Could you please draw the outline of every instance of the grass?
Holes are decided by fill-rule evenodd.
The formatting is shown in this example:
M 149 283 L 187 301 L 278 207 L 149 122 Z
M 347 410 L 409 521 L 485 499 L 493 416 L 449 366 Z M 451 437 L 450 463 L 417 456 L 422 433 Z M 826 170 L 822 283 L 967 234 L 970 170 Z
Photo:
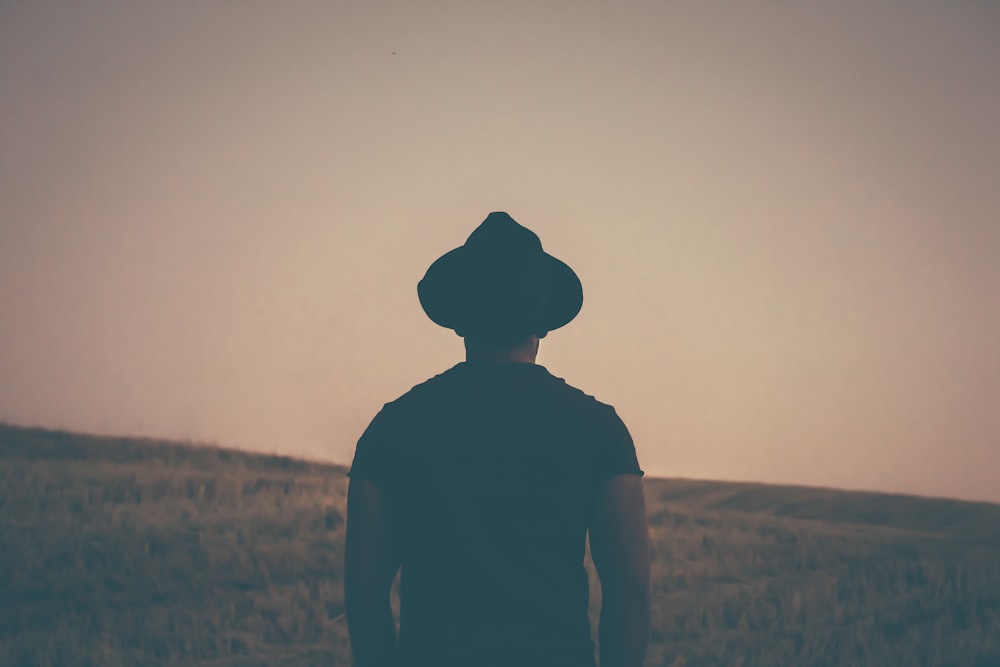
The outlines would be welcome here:
M 0 425 L 0 665 L 303 665 L 350 665 L 341 583 L 346 484 L 343 466 L 150 440 L 104 438 Z M 679 667 L 823 666 L 992 667 L 1000 666 L 1000 505 L 796 487 L 651 478 L 646 484 L 654 552 L 653 632 L 648 665 Z M 593 609 L 599 609 L 599 589 L 594 581 Z

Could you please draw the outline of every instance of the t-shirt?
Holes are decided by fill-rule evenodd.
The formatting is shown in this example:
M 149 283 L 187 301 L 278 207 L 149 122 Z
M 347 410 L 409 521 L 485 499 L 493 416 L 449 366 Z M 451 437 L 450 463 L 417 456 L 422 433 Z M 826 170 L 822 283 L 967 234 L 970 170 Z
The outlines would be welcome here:
M 588 615 L 589 586 L 584 564 L 586 534 L 600 481 L 617 474 L 642 474 L 630 434 L 614 409 L 551 375 L 543 366 L 529 363 L 463 362 L 419 385 L 382 408 L 358 442 L 350 476 L 378 482 L 385 494 L 394 531 L 399 538 L 401 563 L 399 648 L 403 665 L 440 667 L 501 664 L 588 667 L 595 664 Z

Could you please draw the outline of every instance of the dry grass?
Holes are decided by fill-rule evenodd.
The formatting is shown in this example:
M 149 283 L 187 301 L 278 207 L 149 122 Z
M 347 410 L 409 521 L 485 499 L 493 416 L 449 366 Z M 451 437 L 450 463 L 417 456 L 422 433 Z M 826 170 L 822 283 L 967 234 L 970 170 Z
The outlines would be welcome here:
M 149 441 L 105 439 L 0 425 L 0 665 L 350 665 L 340 581 L 346 481 L 341 467 L 238 452 Z M 654 546 L 654 630 L 648 664 L 675 667 L 825 666 L 998 667 L 1000 656 L 1000 506 L 803 488 L 671 480 L 648 480 L 647 489 Z M 593 610 L 600 605 L 595 580 Z

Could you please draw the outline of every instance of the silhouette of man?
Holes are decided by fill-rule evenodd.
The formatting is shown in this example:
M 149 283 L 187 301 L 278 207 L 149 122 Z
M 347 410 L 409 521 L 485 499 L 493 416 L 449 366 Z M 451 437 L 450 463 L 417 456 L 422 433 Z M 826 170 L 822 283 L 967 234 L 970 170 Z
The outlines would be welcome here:
M 601 667 L 641 667 L 649 630 L 649 546 L 640 470 L 631 436 L 613 408 L 562 381 L 534 362 L 541 337 L 571 321 L 582 307 L 582 285 L 571 267 L 544 252 L 537 236 L 504 213 L 491 213 L 463 245 L 435 260 L 418 286 L 419 301 L 431 320 L 464 336 L 467 359 L 383 406 L 359 440 L 350 474 L 345 572 L 346 611 L 356 667 L 594 667 L 595 658 L 588 617 L 588 581 L 584 565 L 587 533 L 602 592 L 599 638 Z M 391 584 L 401 568 L 399 638 L 390 606 Z

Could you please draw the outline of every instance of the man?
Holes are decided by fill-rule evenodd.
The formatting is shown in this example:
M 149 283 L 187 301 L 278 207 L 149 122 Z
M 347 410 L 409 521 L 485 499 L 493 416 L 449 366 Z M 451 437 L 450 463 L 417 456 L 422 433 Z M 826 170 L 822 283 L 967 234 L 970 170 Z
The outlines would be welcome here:
M 417 287 L 421 304 L 430 319 L 465 338 L 466 360 L 385 405 L 359 440 L 350 474 L 345 572 L 346 611 L 356 667 L 594 667 L 595 661 L 588 617 L 588 583 L 584 563 L 587 533 L 602 592 L 599 638 L 601 667 L 641 667 L 649 630 L 649 547 L 640 470 L 632 440 L 613 408 L 574 388 L 535 363 L 540 338 L 571 321 L 582 307 L 582 287 L 572 268 L 543 251 L 537 236 L 504 213 L 491 213 L 465 243 L 435 261 Z M 390 609 L 390 588 L 401 568 L 399 635 Z

